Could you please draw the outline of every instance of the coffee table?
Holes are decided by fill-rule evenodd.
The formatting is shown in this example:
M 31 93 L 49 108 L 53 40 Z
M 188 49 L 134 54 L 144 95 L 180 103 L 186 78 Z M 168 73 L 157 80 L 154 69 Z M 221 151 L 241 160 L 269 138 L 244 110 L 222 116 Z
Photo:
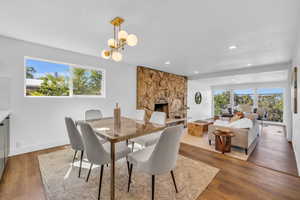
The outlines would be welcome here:
M 208 125 L 213 124 L 213 122 L 212 121 L 196 120 L 198 121 L 189 122 L 188 125 L 188 132 L 189 134 L 194 136 L 201 137 L 205 134 L 204 133 L 208 131 Z
M 215 148 L 217 151 L 221 151 L 224 155 L 225 152 L 230 152 L 231 150 L 231 138 L 235 136 L 236 135 L 232 132 L 228 130 L 217 130 L 212 133 L 215 135 Z

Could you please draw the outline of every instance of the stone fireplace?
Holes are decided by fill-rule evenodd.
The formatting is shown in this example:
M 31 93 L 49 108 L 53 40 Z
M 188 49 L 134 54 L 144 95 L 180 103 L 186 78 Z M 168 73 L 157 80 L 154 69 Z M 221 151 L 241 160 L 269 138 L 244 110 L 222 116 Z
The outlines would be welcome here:
M 139 66 L 137 69 L 137 109 L 144 109 L 146 112 L 146 118 L 149 119 L 153 111 L 157 111 L 166 112 L 168 119 L 182 118 L 186 118 L 187 112 L 186 108 L 187 106 L 187 77 L 177 75 L 148 68 Z

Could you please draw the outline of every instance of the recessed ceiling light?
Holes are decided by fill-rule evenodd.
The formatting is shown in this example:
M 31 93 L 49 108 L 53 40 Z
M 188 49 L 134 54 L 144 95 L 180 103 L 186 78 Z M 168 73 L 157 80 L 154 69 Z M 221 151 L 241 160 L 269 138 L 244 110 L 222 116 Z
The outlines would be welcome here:
M 199 71 L 194 71 L 195 74 L 199 74 Z
M 237 46 L 233 45 L 228 47 L 229 50 L 233 50 L 237 48 Z
M 249 63 L 248 65 L 247 63 L 247 66 L 251 66 L 253 65 Z
M 166 61 L 165 64 L 168 65 L 170 64 L 170 61 Z

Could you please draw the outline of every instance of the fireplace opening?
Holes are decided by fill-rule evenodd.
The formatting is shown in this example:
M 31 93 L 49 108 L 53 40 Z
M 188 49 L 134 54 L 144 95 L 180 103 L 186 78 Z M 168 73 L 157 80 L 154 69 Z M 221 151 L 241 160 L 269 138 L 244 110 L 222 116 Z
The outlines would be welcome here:
M 155 106 L 154 111 L 163 112 L 165 112 L 168 119 L 169 117 L 169 110 L 168 103 L 159 103 L 155 104 Z

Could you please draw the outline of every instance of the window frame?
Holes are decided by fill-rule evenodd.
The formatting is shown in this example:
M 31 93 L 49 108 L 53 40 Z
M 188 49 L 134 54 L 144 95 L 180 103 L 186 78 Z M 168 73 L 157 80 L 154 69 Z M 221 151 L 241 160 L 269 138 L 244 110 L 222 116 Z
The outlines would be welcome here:
M 24 56 L 23 68 L 24 72 L 24 77 L 23 75 L 24 83 L 24 89 L 23 93 L 24 97 L 29 98 L 68 98 L 66 99 L 73 98 L 106 98 L 106 70 L 102 68 L 94 67 L 86 65 L 77 64 L 73 64 L 59 61 L 55 61 L 47 59 L 32 57 L 28 56 Z M 69 85 L 69 95 L 67 96 L 27 96 L 26 93 L 26 78 L 27 80 L 26 73 L 26 63 L 27 59 L 31 59 L 39 61 L 52 63 L 57 64 L 68 65 L 70 69 L 73 68 L 80 68 L 90 70 L 102 71 L 102 77 L 101 86 L 102 86 L 101 90 L 101 95 L 74 95 L 73 92 L 73 74 L 71 70 L 70 71 L 70 77 L 68 85 Z

